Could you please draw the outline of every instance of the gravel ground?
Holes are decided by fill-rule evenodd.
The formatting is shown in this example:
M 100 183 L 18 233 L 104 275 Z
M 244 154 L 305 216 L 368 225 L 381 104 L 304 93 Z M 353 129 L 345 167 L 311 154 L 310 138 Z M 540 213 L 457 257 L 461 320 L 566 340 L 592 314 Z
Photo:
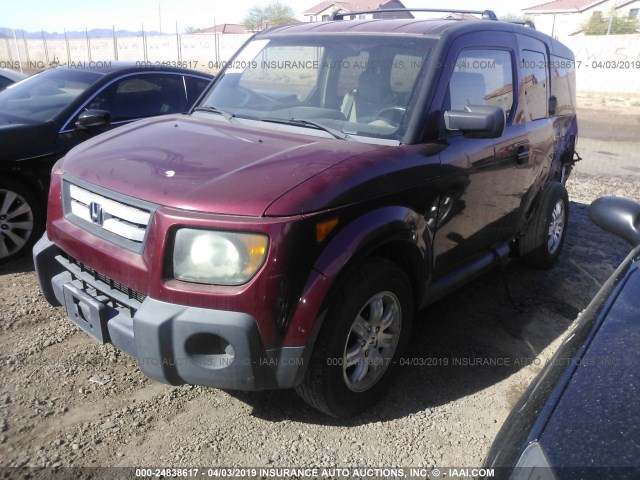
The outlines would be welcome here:
M 559 346 L 564 333 L 630 249 L 626 244 L 590 223 L 585 210 L 589 202 L 603 194 L 620 194 L 640 200 L 640 179 L 631 177 L 595 177 L 579 173 L 579 167 L 568 183 L 570 198 L 570 227 L 560 262 L 550 271 L 534 271 L 512 261 L 503 271 L 517 305 L 512 305 L 505 292 L 500 270 L 494 271 L 420 313 L 407 354 L 408 365 L 400 369 L 392 390 L 371 411 L 348 421 L 330 420 L 305 406 L 292 391 L 241 393 L 191 386 L 169 387 L 144 378 L 130 358 L 109 345 L 99 346 L 70 324 L 61 308 L 52 308 L 41 298 L 31 263 L 28 258 L 0 268 L 0 466 L 299 466 L 470 466 L 479 466 L 501 424 L 525 388 Z

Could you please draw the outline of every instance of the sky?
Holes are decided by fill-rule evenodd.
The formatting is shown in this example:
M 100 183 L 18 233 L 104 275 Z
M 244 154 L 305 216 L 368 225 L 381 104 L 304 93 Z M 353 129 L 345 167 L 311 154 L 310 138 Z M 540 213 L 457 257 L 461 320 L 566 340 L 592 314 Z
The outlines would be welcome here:
M 253 6 L 266 6 L 271 0 L 0 0 L 0 27 L 37 32 L 43 30 L 50 32 L 77 31 L 96 28 L 113 28 L 134 31 L 141 30 L 143 23 L 145 31 L 160 30 L 164 33 L 175 33 L 177 21 L 180 34 L 187 26 L 208 27 L 222 23 L 241 23 L 246 12 Z M 545 0 L 494 0 L 479 8 L 477 0 L 449 0 L 446 7 L 462 9 L 478 9 L 487 8 L 495 10 L 498 15 L 513 13 L 520 14 L 520 9 L 545 2 Z M 304 20 L 303 12 L 317 4 L 321 0 L 280 0 L 280 2 L 291 6 L 299 20 Z M 443 8 L 443 1 L 417 0 L 405 0 L 404 4 L 409 7 Z

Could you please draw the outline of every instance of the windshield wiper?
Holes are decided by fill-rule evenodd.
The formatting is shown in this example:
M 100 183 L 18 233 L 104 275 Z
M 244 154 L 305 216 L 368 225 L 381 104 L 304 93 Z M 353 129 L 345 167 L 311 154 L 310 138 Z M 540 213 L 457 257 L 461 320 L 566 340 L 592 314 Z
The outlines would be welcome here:
M 318 129 L 326 132 L 330 134 L 337 139 L 346 140 L 349 136 L 348 134 L 344 134 L 342 131 L 332 128 L 323 125 L 309 120 L 293 118 L 289 119 L 281 118 L 272 118 L 269 117 L 265 118 L 260 118 L 260 121 L 274 123 L 279 123 L 284 124 Z
M 214 106 L 204 105 L 205 106 L 200 106 L 193 109 L 193 111 L 202 111 L 220 114 L 221 115 L 229 121 L 236 116 L 235 114 L 227 112 L 219 108 Z

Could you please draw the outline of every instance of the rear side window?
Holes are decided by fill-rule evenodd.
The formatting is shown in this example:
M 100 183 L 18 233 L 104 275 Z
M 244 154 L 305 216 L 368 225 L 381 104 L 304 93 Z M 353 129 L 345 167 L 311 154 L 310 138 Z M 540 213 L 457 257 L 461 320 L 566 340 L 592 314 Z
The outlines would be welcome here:
M 92 109 L 102 109 L 110 112 L 112 122 L 123 121 L 172 113 L 180 113 L 187 110 L 183 81 L 180 75 L 146 74 L 129 76 L 114 82 L 92 99 L 87 108 Z
M 512 57 L 509 51 L 494 49 L 466 49 L 461 52 L 456 61 L 449 85 L 445 102 L 450 103 L 442 110 L 463 110 L 466 105 L 490 105 L 502 108 L 509 117 L 513 103 L 513 66 Z
M 548 109 L 547 76 L 547 63 L 545 55 L 543 53 L 526 50 L 522 50 L 520 69 L 524 83 L 524 95 L 526 120 L 534 120 L 546 118 Z
M 13 83 L 15 83 L 6 78 L 0 76 L 0 90 L 2 90 Z
M 551 76 L 550 80 L 551 86 L 551 95 L 555 96 L 556 100 L 556 115 L 571 115 L 575 114 L 575 86 L 576 82 L 575 61 L 555 56 L 551 56 Z

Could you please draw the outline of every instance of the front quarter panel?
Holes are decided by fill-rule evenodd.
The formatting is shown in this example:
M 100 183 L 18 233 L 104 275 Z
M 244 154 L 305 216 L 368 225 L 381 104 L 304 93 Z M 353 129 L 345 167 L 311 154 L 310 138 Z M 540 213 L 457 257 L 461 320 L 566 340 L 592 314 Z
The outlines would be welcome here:
M 413 275 L 418 284 L 423 286 L 428 282 L 431 260 L 430 254 L 432 234 L 424 217 L 409 208 L 398 206 L 380 207 L 362 215 L 351 222 L 330 241 L 316 261 L 294 311 L 284 341 L 285 346 L 313 345 L 316 336 L 320 328 L 331 289 L 351 264 L 383 247 L 392 243 L 406 250 L 416 270 Z M 418 287 L 420 293 L 424 288 Z

